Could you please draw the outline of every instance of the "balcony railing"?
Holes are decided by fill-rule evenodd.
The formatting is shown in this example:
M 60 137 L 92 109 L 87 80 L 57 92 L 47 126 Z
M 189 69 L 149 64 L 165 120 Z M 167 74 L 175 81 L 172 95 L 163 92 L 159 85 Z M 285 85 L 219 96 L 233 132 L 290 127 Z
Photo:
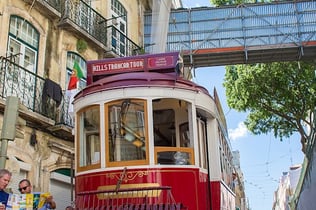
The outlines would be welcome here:
M 61 124 L 73 127 L 72 117 L 68 114 L 69 102 L 69 97 L 66 96 L 65 91 L 61 90 L 60 97 L 55 97 L 51 94 L 47 94 L 47 90 L 44 90 L 45 84 L 46 86 L 48 80 L 40 76 L 17 64 L 12 60 L 8 58 L 0 56 L 0 98 L 4 99 L 8 96 L 17 96 L 22 104 L 32 111 L 40 114 L 46 117 L 55 121 L 55 125 L 59 125 Z M 57 83 L 55 83 L 55 87 L 59 87 Z M 49 81 L 53 84 L 55 82 Z
M 117 28 L 113 25 L 108 25 L 109 21 L 83 1 L 81 0 L 39 0 L 38 3 L 45 7 L 52 10 L 59 12 L 61 19 L 59 25 L 60 27 L 64 27 L 67 30 L 77 31 L 86 38 L 93 42 L 102 49 L 106 53 L 112 52 L 114 54 L 121 57 L 126 56 L 130 56 L 140 54 L 141 48 Z
M 107 31 L 107 36 L 105 36 L 110 38 L 109 40 L 108 38 L 106 45 L 111 47 L 107 51 L 109 51 L 121 57 L 138 55 L 142 53 L 141 51 L 142 49 L 131 40 L 124 34 L 113 25 L 111 25 L 106 27 Z
M 50 6 L 55 9 L 60 13 L 62 12 L 62 2 L 66 2 L 68 0 L 41 0 L 46 3 Z
M 86 32 L 100 42 L 106 46 L 106 28 L 103 23 L 106 23 L 106 19 L 83 1 L 78 1 L 66 0 L 65 3 L 64 7 L 61 12 L 61 16 L 62 18 L 61 22 L 69 20 L 71 21 L 81 29 Z

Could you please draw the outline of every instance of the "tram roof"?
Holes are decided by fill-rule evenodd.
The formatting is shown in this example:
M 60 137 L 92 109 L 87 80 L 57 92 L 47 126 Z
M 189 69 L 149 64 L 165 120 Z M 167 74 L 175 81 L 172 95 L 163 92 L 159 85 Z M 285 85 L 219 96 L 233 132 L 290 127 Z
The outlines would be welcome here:
M 92 60 L 87 62 L 87 86 L 77 94 L 75 98 L 77 98 L 98 92 L 109 90 L 124 88 L 141 87 L 157 87 L 172 88 L 185 89 L 204 93 L 210 95 L 207 89 L 197 84 L 178 75 L 181 64 L 183 68 L 182 57 L 179 52 L 166 52 L 168 53 L 148 54 L 126 57 L 114 58 L 110 58 L 98 60 Z
M 75 98 L 78 98 L 95 93 L 107 90 L 119 89 L 123 88 L 144 87 L 152 87 L 171 88 L 184 89 L 198 92 L 202 92 L 206 94 L 210 95 L 207 89 L 191 81 L 185 79 L 181 77 L 175 73 L 143 72 L 130 72 L 128 73 L 124 73 L 108 76 L 93 83 L 89 85 L 82 90 L 77 94 Z
M 125 57 L 113 58 L 109 58 L 97 60 L 92 60 L 87 62 L 87 86 L 101 79 L 112 75 L 125 73 L 136 72 L 161 72 L 165 73 L 174 72 L 178 68 L 180 64 L 183 65 L 183 61 L 182 57 L 179 52 L 166 52 L 168 53 L 146 54 Z

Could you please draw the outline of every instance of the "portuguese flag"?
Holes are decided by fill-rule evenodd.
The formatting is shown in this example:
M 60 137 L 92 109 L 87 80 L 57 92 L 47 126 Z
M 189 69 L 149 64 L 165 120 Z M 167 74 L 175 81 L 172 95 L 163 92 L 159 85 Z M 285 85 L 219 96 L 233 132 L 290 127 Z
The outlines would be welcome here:
M 74 61 L 74 64 L 72 74 L 69 80 L 68 86 L 68 90 L 77 89 L 77 84 L 80 79 L 84 77 L 84 75 L 77 61 Z

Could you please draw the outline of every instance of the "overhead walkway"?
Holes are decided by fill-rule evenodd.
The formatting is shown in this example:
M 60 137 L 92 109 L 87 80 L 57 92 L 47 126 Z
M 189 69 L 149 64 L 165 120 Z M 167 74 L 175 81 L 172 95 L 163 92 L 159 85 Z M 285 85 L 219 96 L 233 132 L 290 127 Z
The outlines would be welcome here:
M 218 8 L 206 7 L 172 10 L 169 19 L 169 27 L 167 37 L 167 51 L 181 51 L 184 56 L 184 62 L 195 67 L 218 66 L 234 64 L 255 63 L 259 63 L 277 61 L 282 61 L 305 60 L 316 59 L 316 1 L 287 1 L 267 4 L 248 4 L 231 7 L 222 7 Z M 150 52 L 155 45 L 164 43 L 152 43 L 152 38 L 151 30 L 153 25 L 151 14 L 146 14 L 145 19 L 145 51 Z

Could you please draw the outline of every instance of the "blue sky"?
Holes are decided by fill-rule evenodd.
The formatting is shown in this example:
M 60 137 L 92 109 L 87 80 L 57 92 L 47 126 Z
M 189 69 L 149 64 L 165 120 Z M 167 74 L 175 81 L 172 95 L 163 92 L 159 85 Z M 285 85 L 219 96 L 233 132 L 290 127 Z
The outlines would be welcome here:
M 225 90 L 222 85 L 225 73 L 225 67 L 209 67 L 205 68 L 199 68 L 195 70 L 195 76 L 194 81 L 206 87 L 212 95 L 214 87 L 216 88 L 220 98 L 226 118 L 232 147 L 233 150 L 238 150 L 240 153 L 240 159 L 241 169 L 244 174 L 246 195 L 248 199 L 249 205 L 252 210 L 267 210 L 272 209 L 273 195 L 274 191 L 277 189 L 279 180 L 283 172 L 289 171 L 290 166 L 302 163 L 303 159 L 303 154 L 301 150 L 300 138 L 296 135 L 282 141 L 274 138 L 273 134 L 256 136 L 248 132 L 243 123 L 247 115 L 246 113 L 239 113 L 234 110 L 229 109 L 226 102 Z M 189 7 L 210 6 L 210 0 L 182 0 L 184 7 Z

